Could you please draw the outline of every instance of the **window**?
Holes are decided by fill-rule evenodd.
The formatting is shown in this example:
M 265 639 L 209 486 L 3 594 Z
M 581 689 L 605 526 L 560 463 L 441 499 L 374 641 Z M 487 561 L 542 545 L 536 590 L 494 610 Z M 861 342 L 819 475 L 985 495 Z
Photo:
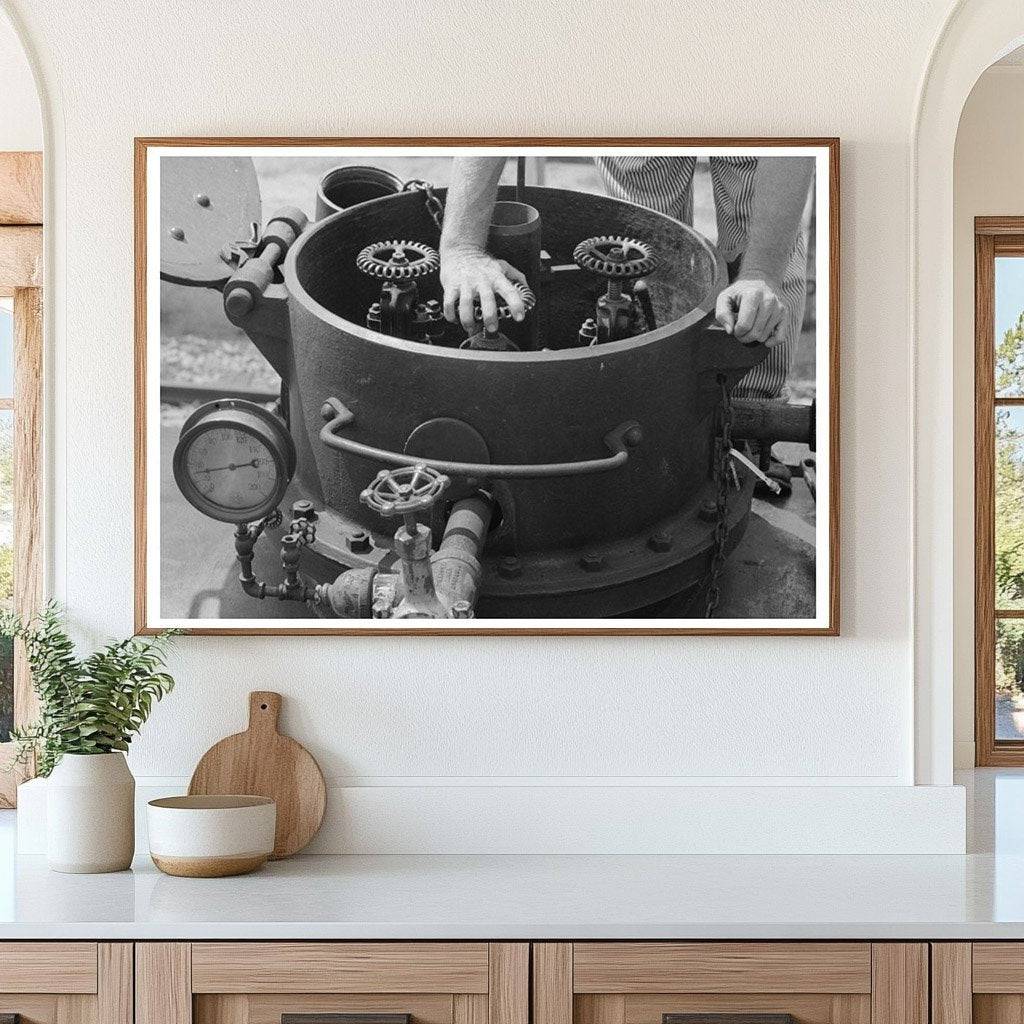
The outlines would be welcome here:
M 12 607 L 23 616 L 29 616 L 39 609 L 42 592 L 41 526 L 42 306 L 41 277 L 42 255 L 42 161 L 40 153 L 0 152 L 0 606 Z M 14 749 L 8 742 L 11 726 L 31 721 L 36 712 L 23 651 L 0 638 L 0 808 L 14 804 L 17 783 L 27 773 L 21 769 L 11 771 Z
M 14 411 L 13 388 L 14 366 L 14 326 L 13 299 L 0 299 L 0 607 L 9 608 L 13 607 L 13 553 L 14 535 L 13 512 L 14 449 Z M 14 658 L 13 645 L 9 639 L 0 637 L 0 743 L 7 742 L 14 723 Z
M 976 349 L 975 496 L 976 506 L 976 719 L 976 760 L 979 765 L 1024 765 L 1024 218 L 977 218 L 976 223 Z

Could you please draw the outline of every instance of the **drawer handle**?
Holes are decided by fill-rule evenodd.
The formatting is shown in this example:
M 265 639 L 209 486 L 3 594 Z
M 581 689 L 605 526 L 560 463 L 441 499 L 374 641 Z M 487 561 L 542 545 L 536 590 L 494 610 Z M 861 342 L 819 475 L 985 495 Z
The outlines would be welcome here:
M 281 1024 L 411 1024 L 412 1015 L 407 1013 L 286 1013 L 281 1015 Z M 0 1024 L 7 1024 L 7 1022 L 0 1020 Z
M 784 1013 L 664 1013 L 662 1017 L 662 1024 L 798 1024 L 792 1014 Z

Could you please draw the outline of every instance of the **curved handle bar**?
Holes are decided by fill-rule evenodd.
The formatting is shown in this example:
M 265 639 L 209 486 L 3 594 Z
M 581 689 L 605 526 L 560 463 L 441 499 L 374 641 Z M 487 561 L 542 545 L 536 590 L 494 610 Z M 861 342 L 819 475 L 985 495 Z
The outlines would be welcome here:
M 483 463 L 465 463 L 419 457 L 406 453 L 390 451 L 369 446 L 338 435 L 337 431 L 352 424 L 355 418 L 353 413 L 336 398 L 327 398 L 322 409 L 322 415 L 326 422 L 319 435 L 321 443 L 336 450 L 396 466 L 424 465 L 445 474 L 482 479 L 528 479 L 585 475 L 607 471 L 625 464 L 629 457 L 628 449 L 635 447 L 642 442 L 642 428 L 634 421 L 628 421 L 620 425 L 605 436 L 604 440 L 612 454 L 605 458 L 573 462 L 507 465 Z

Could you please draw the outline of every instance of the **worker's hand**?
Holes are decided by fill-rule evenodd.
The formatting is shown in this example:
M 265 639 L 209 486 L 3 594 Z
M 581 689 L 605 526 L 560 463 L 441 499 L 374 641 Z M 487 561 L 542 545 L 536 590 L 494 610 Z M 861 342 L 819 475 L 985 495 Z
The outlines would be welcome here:
M 773 347 L 782 341 L 781 332 L 786 312 L 780 297 L 781 289 L 764 279 L 753 278 L 736 280 L 719 294 L 716 306 L 716 318 L 726 331 L 745 344 L 762 343 L 769 347 Z
M 504 260 L 496 259 L 478 247 L 445 248 L 441 253 L 440 279 L 443 289 L 445 318 L 454 324 L 457 316 L 467 334 L 474 334 L 479 328 L 474 319 L 474 301 L 479 299 L 485 327 L 494 331 L 498 329 L 497 295 L 505 301 L 515 321 L 522 321 L 526 311 L 522 297 L 512 282 L 526 285 L 526 277 Z

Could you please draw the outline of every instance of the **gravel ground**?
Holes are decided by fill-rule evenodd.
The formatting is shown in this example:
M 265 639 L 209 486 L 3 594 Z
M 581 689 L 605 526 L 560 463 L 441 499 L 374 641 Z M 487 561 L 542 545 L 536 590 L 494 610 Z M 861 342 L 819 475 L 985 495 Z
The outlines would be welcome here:
M 996 740 L 1015 740 L 1024 739 L 1024 709 L 1010 696 L 1003 694 L 996 694 Z

